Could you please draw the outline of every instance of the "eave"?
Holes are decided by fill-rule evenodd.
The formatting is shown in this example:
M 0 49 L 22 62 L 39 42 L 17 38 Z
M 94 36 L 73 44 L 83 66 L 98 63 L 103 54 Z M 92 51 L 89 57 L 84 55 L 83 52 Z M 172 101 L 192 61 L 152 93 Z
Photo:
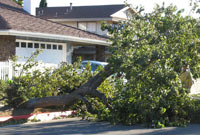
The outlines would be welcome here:
M 111 44 L 111 42 L 99 40 L 86 38 L 77 37 L 64 35 L 51 34 L 43 33 L 33 32 L 29 32 L 13 30 L 0 30 L 0 35 L 5 35 L 16 36 L 27 37 L 36 38 L 49 39 L 56 40 L 60 40 L 68 42 L 73 42 L 86 44 L 91 45 L 95 45 L 110 46 Z

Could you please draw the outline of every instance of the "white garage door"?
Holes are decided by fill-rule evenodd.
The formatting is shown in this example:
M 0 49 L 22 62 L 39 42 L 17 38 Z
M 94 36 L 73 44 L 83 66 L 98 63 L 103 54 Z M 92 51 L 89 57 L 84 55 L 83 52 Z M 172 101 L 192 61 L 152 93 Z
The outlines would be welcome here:
M 66 54 L 64 50 L 66 50 L 65 47 L 67 45 L 58 43 L 59 44 L 53 43 L 49 43 L 31 42 L 21 41 L 17 41 L 16 44 L 16 55 L 20 58 L 17 60 L 22 61 L 26 61 L 32 54 L 34 52 L 38 49 L 42 50 L 42 51 L 37 58 L 37 60 L 41 61 L 45 63 L 49 63 L 58 64 L 63 61 L 66 61 Z

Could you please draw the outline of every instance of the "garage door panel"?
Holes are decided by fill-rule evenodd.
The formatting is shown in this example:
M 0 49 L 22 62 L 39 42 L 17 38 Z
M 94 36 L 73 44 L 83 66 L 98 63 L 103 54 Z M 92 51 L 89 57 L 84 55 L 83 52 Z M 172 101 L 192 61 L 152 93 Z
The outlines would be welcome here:
M 39 49 L 40 47 L 41 52 L 36 59 L 37 60 L 41 61 L 45 63 L 49 63 L 58 64 L 63 61 L 63 57 L 64 53 L 63 49 L 63 45 L 47 44 L 41 43 Z M 21 47 L 23 46 L 16 47 L 16 55 L 20 58 L 17 60 L 22 61 L 26 61 L 28 57 L 29 58 L 32 54 L 33 53 L 39 48 L 30 48 L 29 49 L 27 44 L 27 48 Z M 32 46 L 34 47 L 34 45 Z

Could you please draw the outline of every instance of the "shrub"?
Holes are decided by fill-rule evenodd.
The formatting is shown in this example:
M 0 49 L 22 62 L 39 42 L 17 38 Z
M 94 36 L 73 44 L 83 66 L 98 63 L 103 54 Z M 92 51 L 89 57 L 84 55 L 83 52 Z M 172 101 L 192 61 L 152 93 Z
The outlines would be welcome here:
M 50 96 L 55 96 L 63 94 L 70 93 L 83 84 L 92 76 L 92 73 L 90 72 L 91 68 L 89 65 L 85 67 L 87 68 L 83 72 L 79 72 L 80 61 L 79 59 L 79 62 L 74 63 L 73 65 L 71 64 L 66 65 L 65 63 L 61 63 L 58 68 L 53 69 L 51 68 L 47 68 L 43 70 L 45 71 L 37 70 L 31 71 L 31 68 L 38 65 L 38 63 L 36 62 L 28 62 L 26 66 L 23 65 L 23 73 L 19 77 L 15 77 L 12 84 L 10 85 L 12 86 L 7 89 L 8 103 L 8 104 L 14 107 L 18 107 L 18 106 L 32 98 L 38 98 Z
M 11 80 L 6 81 L 2 80 L 0 80 L 0 99 L 4 99 L 2 98 L 6 97 L 6 91 L 9 85 L 9 82 L 11 82 Z

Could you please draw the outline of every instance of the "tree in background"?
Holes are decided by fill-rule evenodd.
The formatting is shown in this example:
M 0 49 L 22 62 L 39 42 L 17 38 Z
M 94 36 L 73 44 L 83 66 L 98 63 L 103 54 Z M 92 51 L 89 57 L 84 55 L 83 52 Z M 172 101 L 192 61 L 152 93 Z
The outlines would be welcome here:
M 41 0 L 40 3 L 39 7 L 47 7 L 47 4 L 46 0 Z
M 23 0 L 12 0 L 22 6 L 23 4 Z

